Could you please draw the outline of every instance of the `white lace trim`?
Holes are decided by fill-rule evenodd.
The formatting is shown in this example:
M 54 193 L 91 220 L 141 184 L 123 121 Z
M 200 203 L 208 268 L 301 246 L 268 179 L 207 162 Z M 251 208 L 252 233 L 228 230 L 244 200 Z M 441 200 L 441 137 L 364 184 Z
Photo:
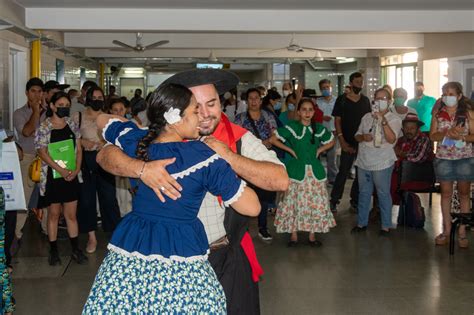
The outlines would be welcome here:
M 327 180 L 327 179 L 326 175 L 323 179 L 319 179 L 315 176 L 311 165 L 305 165 L 305 174 L 302 180 L 298 180 L 296 179 L 290 178 L 290 182 L 303 183 L 307 177 L 308 168 L 311 172 L 311 174 L 313 174 L 314 179 L 318 182 L 323 182 Z
M 324 134 L 325 130 L 323 129 L 319 134 L 315 134 L 316 137 L 320 137 Z
M 172 177 L 176 179 L 185 177 L 196 171 L 201 168 L 206 167 L 211 163 L 220 158 L 219 154 L 215 154 L 203 161 L 190 167 L 185 170 L 178 173 L 171 174 Z
M 233 197 L 232 197 L 228 200 L 223 202 L 226 207 L 230 206 L 231 204 L 235 202 L 239 199 L 243 192 L 245 187 L 247 186 L 245 181 L 243 180 L 242 179 L 238 190 L 234 195 Z
M 107 249 L 127 257 L 136 257 L 148 261 L 156 261 L 156 260 L 167 263 L 170 263 L 174 261 L 183 262 L 191 262 L 207 260 L 210 252 L 208 248 L 205 255 L 200 255 L 185 257 L 173 255 L 168 258 L 158 254 L 144 255 L 136 251 L 132 252 L 129 252 L 123 249 L 112 244 L 108 244 Z
M 333 142 L 334 136 L 332 132 L 331 134 L 331 138 L 330 139 L 326 141 L 324 141 L 320 142 L 324 145 L 330 143 L 332 140 Z
M 102 131 L 102 135 L 103 139 L 107 141 L 109 144 L 110 142 L 106 139 L 105 135 L 106 131 L 110 126 L 112 123 L 117 122 L 121 122 L 123 121 L 117 118 L 111 118 L 113 119 L 109 119 L 109 120 L 105 126 Z
M 278 139 L 283 142 L 286 142 L 286 139 L 279 135 L 278 131 L 276 129 L 274 133 L 277 138 Z
M 125 129 L 121 131 L 115 140 L 115 145 L 118 147 L 123 150 L 123 149 L 120 142 L 119 141 L 120 137 L 124 135 L 130 131 L 134 129 L 132 128 L 125 128 Z
M 309 126 L 303 126 L 303 131 L 301 135 L 302 136 L 297 136 L 295 131 L 289 126 L 285 126 L 285 127 L 296 139 L 301 140 L 304 136 L 306 132 L 306 129 L 310 129 L 308 130 L 312 133 L 313 131 L 311 127 Z

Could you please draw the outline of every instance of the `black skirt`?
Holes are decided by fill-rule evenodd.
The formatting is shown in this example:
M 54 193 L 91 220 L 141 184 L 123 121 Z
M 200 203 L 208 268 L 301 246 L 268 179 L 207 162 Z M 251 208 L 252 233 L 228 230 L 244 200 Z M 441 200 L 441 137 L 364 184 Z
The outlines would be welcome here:
M 48 166 L 46 188 L 44 198 L 41 198 L 40 203 L 43 208 L 53 203 L 63 203 L 75 201 L 79 200 L 79 193 L 80 185 L 77 177 L 71 181 L 67 181 L 63 178 L 54 179 L 53 176 L 52 168 Z M 51 131 L 50 143 L 58 142 L 63 140 L 72 139 L 75 147 L 75 135 L 66 123 L 66 126 L 62 129 L 55 129 Z

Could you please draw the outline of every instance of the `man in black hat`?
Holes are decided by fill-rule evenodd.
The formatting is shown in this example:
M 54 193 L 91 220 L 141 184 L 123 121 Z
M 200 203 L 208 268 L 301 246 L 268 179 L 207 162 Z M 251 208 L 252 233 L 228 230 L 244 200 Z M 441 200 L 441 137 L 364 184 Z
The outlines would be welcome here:
M 424 124 L 415 113 L 408 113 L 402 123 L 403 136 L 399 138 L 394 148 L 396 154 L 398 159 L 395 165 L 392 176 L 391 189 L 393 204 L 398 206 L 399 202 L 399 194 L 397 193 L 398 179 L 401 162 L 405 160 L 414 163 L 422 163 L 428 161 L 432 161 L 434 158 L 434 153 L 432 143 L 428 136 L 420 131 L 420 129 Z M 420 183 L 406 183 L 404 189 L 405 190 L 421 190 L 430 187 L 420 186 Z M 426 183 L 421 183 L 421 185 L 426 185 Z
M 255 136 L 236 125 L 232 124 L 222 112 L 219 95 L 223 94 L 236 86 L 239 80 L 235 74 L 222 70 L 201 69 L 182 72 L 167 79 L 164 83 L 174 83 L 188 86 L 198 101 L 200 114 L 200 135 L 205 136 L 215 136 L 206 138 L 206 143 L 226 160 L 238 175 L 255 185 L 264 189 L 274 191 L 283 191 L 288 189 L 289 180 L 285 169 L 274 153 L 268 150 Z M 211 250 L 209 259 L 226 293 L 228 314 L 259 314 L 258 278 L 261 273 L 261 269 L 256 258 L 250 236 L 246 232 L 248 218 L 239 215 L 231 209 L 225 209 L 217 197 L 207 193 L 200 210 L 199 216 L 205 227 Z M 180 185 L 168 173 L 164 167 L 174 162 L 174 159 L 146 162 L 141 180 L 156 192 L 159 198 L 164 202 L 166 197 L 173 199 L 179 198 Z M 114 146 L 110 145 L 101 150 L 97 158 L 100 165 L 106 170 L 117 175 L 138 178 L 144 162 L 130 158 Z
M 52 80 L 48 81 L 44 84 L 44 93 L 43 95 L 46 103 L 49 103 L 53 95 L 57 92 L 62 91 L 70 87 L 70 85 L 66 84 L 61 84 L 57 81 Z

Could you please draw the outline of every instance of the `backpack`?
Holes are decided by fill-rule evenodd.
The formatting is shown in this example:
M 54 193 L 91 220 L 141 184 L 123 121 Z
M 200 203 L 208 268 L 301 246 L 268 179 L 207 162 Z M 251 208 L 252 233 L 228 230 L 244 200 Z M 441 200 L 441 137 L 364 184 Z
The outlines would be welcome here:
M 421 201 L 419 197 L 416 193 L 410 192 L 405 192 L 403 195 L 403 202 L 399 210 L 398 219 L 397 218 L 398 225 L 406 225 L 407 227 L 420 228 L 424 228 L 425 218 L 425 214 L 424 209 L 421 205 Z M 404 216 L 406 213 L 406 219 Z

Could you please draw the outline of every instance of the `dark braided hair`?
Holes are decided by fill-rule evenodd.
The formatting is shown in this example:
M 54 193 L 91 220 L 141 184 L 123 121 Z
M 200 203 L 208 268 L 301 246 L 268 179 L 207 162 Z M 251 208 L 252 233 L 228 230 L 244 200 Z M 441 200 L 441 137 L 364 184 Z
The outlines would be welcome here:
M 148 148 L 152 141 L 158 137 L 158 136 L 164 129 L 167 123 L 163 115 L 172 107 L 180 110 L 180 114 L 182 117 L 184 111 L 190 104 L 192 93 L 189 89 L 181 85 L 175 84 L 165 84 L 159 86 L 150 97 L 149 105 L 147 111 L 147 117 L 150 123 L 148 129 L 148 133 L 142 138 L 137 147 L 136 154 L 138 159 L 145 161 L 149 161 L 148 154 Z
M 297 106 L 297 110 L 299 111 L 302 105 L 307 102 L 312 104 L 314 109 L 316 108 L 316 104 L 314 102 L 311 98 L 302 98 L 299 102 Z M 310 142 L 311 140 L 311 144 L 315 144 L 316 125 L 314 122 L 311 122 L 312 136 Z

